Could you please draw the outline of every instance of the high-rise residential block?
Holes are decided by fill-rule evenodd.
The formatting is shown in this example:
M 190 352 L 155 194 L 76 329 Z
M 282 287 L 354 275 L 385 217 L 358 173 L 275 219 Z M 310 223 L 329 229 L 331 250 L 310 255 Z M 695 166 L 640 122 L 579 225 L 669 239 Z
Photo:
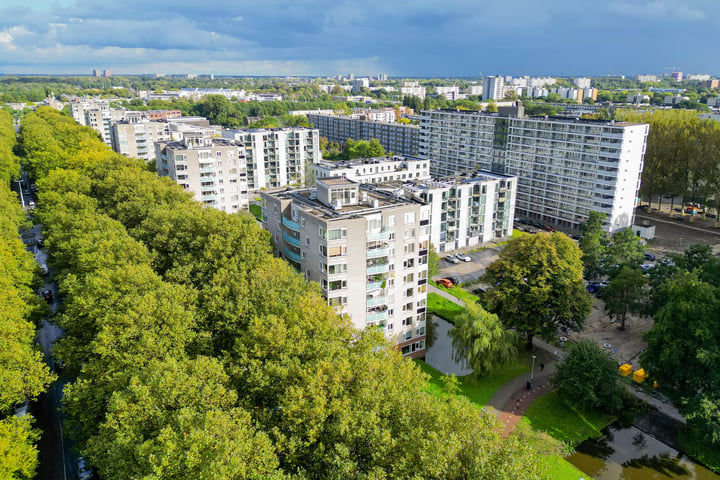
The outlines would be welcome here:
M 386 151 L 405 156 L 417 156 L 419 152 L 420 126 L 415 125 L 398 123 L 378 122 L 353 118 L 337 115 L 327 115 L 307 114 L 310 123 L 319 130 L 321 136 L 325 137 L 330 141 L 342 144 L 346 143 L 348 139 L 359 140 L 369 140 L 376 138 Z
M 422 112 L 421 158 L 432 158 L 431 168 L 433 175 L 445 176 L 467 171 L 481 170 L 518 177 L 516 208 L 518 212 L 532 218 L 576 229 L 586 219 L 592 210 L 606 213 L 606 230 L 613 231 L 632 226 L 649 125 L 619 122 L 566 120 L 553 118 L 490 115 L 479 112 L 441 110 Z
M 424 202 L 430 207 L 431 245 L 439 252 L 445 252 L 473 246 L 506 238 L 512 236 L 516 194 L 518 179 L 514 177 L 480 171 L 432 180 L 417 180 L 403 183 L 402 188 L 407 194 Z
M 156 142 L 171 141 L 170 125 L 166 122 L 152 121 L 146 121 L 130 122 L 126 121 L 113 123 L 111 129 L 112 147 L 114 151 L 129 157 L 138 158 L 149 160 L 155 159 L 156 154 L 154 144 Z
M 483 87 L 482 100 L 496 100 L 504 98 L 504 77 L 500 76 L 489 76 L 484 78 Z
M 195 199 L 208 206 L 230 213 L 248 209 L 248 190 L 244 148 L 231 140 L 216 138 L 216 128 L 196 128 L 183 131 L 182 140 L 155 143 L 157 172 L 159 176 L 167 176 L 187 190 L 193 192 Z
M 347 315 L 357 329 L 378 328 L 405 355 L 420 356 L 425 352 L 429 238 L 429 208 L 418 201 L 395 196 L 342 177 L 317 179 L 317 189 L 290 189 L 273 192 L 261 191 L 263 227 L 271 233 L 277 254 L 295 266 L 307 279 L 319 283 L 323 294 L 330 305 L 335 306 L 340 313 Z
M 238 145 L 244 146 L 246 163 L 248 188 L 252 190 L 281 187 L 290 185 L 305 186 L 311 178 L 307 175 L 311 173 L 312 165 L 320 161 L 319 130 L 299 127 L 278 128 L 235 130 L 223 130 L 221 134 L 223 138 L 231 139 Z

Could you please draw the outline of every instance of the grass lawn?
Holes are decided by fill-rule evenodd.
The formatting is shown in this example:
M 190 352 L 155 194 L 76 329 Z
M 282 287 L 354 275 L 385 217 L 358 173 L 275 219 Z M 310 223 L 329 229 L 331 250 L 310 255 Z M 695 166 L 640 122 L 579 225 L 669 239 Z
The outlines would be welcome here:
M 501 386 L 517 376 L 530 371 L 530 364 L 529 357 L 523 351 L 513 363 L 502 371 L 490 376 L 475 378 L 471 375 L 458 377 L 460 384 L 460 393 L 464 395 L 472 402 L 482 408 Z M 440 395 L 444 395 L 440 378 L 443 374 L 420 359 L 415 361 L 423 372 L 427 374 L 431 377 L 428 383 L 428 391 Z
M 552 455 L 543 455 L 545 461 L 548 466 L 549 473 L 548 474 L 549 478 L 553 480 L 570 480 L 589 479 L 589 476 L 561 457 Z
M 259 221 L 263 221 L 262 220 L 261 206 L 257 204 L 252 204 L 248 206 L 250 211 Z
M 699 433 L 693 431 L 689 428 L 685 428 L 680 431 L 678 437 L 678 445 L 681 451 L 704 465 L 708 468 L 716 472 L 720 472 L 720 450 L 710 445 L 703 439 Z
M 435 293 L 428 293 L 427 298 L 427 304 L 429 313 L 437 315 L 447 320 L 452 323 L 454 323 L 455 317 L 463 312 L 464 308 L 449 300 Z
M 433 281 L 432 285 L 439 289 L 449 293 L 459 299 L 468 302 L 477 302 L 479 299 L 479 297 L 473 294 L 468 292 L 462 288 L 456 286 L 449 288 L 444 287 L 437 284 Z
M 615 417 L 597 410 L 582 411 L 568 406 L 559 396 L 556 392 L 552 392 L 539 398 L 532 403 L 521 421 L 530 425 L 533 429 L 545 431 L 553 437 L 574 447 L 578 445 L 588 438 L 594 438 L 601 435 L 601 430 L 614 421 Z

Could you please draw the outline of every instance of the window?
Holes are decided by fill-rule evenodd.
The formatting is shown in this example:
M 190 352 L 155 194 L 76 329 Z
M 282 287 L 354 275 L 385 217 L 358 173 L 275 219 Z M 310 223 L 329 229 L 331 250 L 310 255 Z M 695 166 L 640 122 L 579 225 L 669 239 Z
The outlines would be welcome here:
M 347 271 L 347 263 L 340 263 L 342 264 L 337 264 L 329 265 L 328 273 L 331 274 L 335 274 L 346 273 Z
M 325 239 L 326 237 L 326 229 L 323 227 L 319 227 L 319 237 Z
M 404 340 L 409 340 L 411 339 L 413 335 L 412 334 L 412 330 L 407 330 L 409 331 L 405 332 L 403 336 Z
M 403 305 L 403 311 L 412 311 L 414 306 L 413 302 L 406 303 L 408 304 Z
M 327 246 L 325 245 L 320 245 L 319 248 L 319 253 L 324 256 L 327 256 Z
M 347 289 L 347 280 L 336 280 L 334 281 L 330 281 L 329 284 L 329 290 L 331 291 Z
M 324 262 L 320 262 L 320 270 L 322 273 L 326 273 L 327 271 L 327 264 Z
M 332 306 L 342 306 L 347 305 L 347 298 L 346 296 L 342 296 L 340 297 L 333 297 L 328 299 L 328 304 Z
M 334 246 L 328 248 L 328 256 L 330 257 L 334 257 L 343 256 L 347 255 L 347 247 L 345 246 Z
M 396 216 L 392 215 L 388 217 L 388 226 L 392 227 L 393 226 L 395 225 L 395 217 Z
M 410 213 L 405 213 L 405 224 L 411 224 L 415 222 L 415 212 L 408 212 Z
M 407 283 L 413 282 L 414 278 L 414 274 L 412 273 L 408 273 L 410 274 L 405 275 L 403 279 L 404 282 Z
M 415 250 L 415 244 L 411 243 L 412 244 L 406 244 L 404 247 L 404 253 L 406 254 L 413 253 Z
M 412 297 L 413 295 L 413 288 L 407 288 L 405 292 L 405 297 Z
M 407 240 L 415 237 L 415 229 L 413 228 L 411 229 L 405 230 L 404 238 Z
M 328 231 L 327 234 L 327 239 L 330 240 L 336 240 L 344 238 L 348 237 L 347 236 L 347 228 L 339 228 L 337 229 L 333 229 Z
M 304 261 L 307 257 L 307 253 L 306 251 L 302 251 L 301 254 L 302 254 L 302 258 Z
M 413 318 L 411 317 L 407 317 L 402 320 L 402 325 L 405 326 L 411 326 L 413 323 Z
M 307 248 L 308 247 L 310 246 L 310 239 L 307 235 L 305 238 L 305 242 Z

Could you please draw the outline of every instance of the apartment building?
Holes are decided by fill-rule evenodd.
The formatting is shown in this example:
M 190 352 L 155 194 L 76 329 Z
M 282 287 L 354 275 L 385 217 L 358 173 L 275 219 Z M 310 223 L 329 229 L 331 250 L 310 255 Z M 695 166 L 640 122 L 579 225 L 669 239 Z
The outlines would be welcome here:
M 183 129 L 181 140 L 155 143 L 157 175 L 168 177 L 193 193 L 196 200 L 210 207 L 230 213 L 234 213 L 248 209 L 248 197 L 247 168 L 245 162 L 245 149 L 233 141 L 215 137 L 216 128 L 186 128 Z
M 423 356 L 425 349 L 425 337 L 429 242 L 429 209 L 419 202 L 385 193 L 370 185 L 364 185 L 342 177 L 329 177 L 316 180 L 317 189 L 289 189 L 272 192 L 261 192 L 263 227 L 271 233 L 277 254 L 292 264 L 310 280 L 317 282 L 329 304 L 335 306 L 340 314 L 348 315 L 356 329 L 377 328 L 406 356 Z
M 496 100 L 504 98 L 504 77 L 500 76 L 489 76 L 484 78 L 483 87 L 482 100 Z
M 394 155 L 390 157 L 379 157 L 336 162 L 322 161 L 314 166 L 314 178 L 319 179 L 331 177 L 341 177 L 362 183 L 376 184 L 402 182 L 430 179 L 430 161 L 426 159 L 413 158 Z
M 338 115 L 324 115 L 308 114 L 308 119 L 319 131 L 321 136 L 327 137 L 329 141 L 345 144 L 348 139 L 359 140 L 369 140 L 376 138 L 387 152 L 405 156 L 418 156 L 420 143 L 420 127 L 416 125 L 398 123 L 376 122 L 366 120 L 356 119 Z
M 424 99 L 426 95 L 426 88 L 419 85 L 419 82 L 415 81 L 406 81 L 400 88 L 400 92 L 403 97 L 408 96 L 416 96 L 422 99 Z
M 506 238 L 512 234 L 518 178 L 479 171 L 434 180 L 415 180 L 403 183 L 402 188 L 406 194 L 425 203 L 430 207 L 431 244 L 437 252 L 446 252 Z
M 231 140 L 244 148 L 247 172 L 247 182 L 249 190 L 257 190 L 263 188 L 275 188 L 290 185 L 302 186 L 312 179 L 307 176 L 311 173 L 312 165 L 320 161 L 319 130 L 300 127 L 279 128 L 234 130 L 223 130 L 220 136 Z
M 433 159 L 431 170 L 433 175 L 447 176 L 466 171 L 481 170 L 518 177 L 516 210 L 528 217 L 576 229 L 585 220 L 591 211 L 605 212 L 607 218 L 606 229 L 612 231 L 632 226 L 634 216 L 634 209 L 640 182 L 649 125 L 627 123 L 551 118 L 494 115 L 477 112 L 440 110 L 422 112 L 421 157 Z
M 135 122 L 124 121 L 112 123 L 111 132 L 112 147 L 114 151 L 129 157 L 140 158 L 148 161 L 155 158 L 155 153 L 154 142 L 165 142 L 171 140 L 170 126 L 167 122 L 147 121 Z

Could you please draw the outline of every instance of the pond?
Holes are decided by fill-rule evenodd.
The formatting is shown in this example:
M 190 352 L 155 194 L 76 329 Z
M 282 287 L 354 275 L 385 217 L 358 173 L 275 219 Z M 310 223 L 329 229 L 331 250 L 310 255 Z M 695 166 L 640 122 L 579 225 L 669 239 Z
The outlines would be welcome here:
M 651 436 L 634 427 L 626 427 L 610 426 L 603 431 L 604 437 L 583 442 L 567 460 L 594 480 L 626 480 L 673 479 L 720 480 L 720 476 Z

